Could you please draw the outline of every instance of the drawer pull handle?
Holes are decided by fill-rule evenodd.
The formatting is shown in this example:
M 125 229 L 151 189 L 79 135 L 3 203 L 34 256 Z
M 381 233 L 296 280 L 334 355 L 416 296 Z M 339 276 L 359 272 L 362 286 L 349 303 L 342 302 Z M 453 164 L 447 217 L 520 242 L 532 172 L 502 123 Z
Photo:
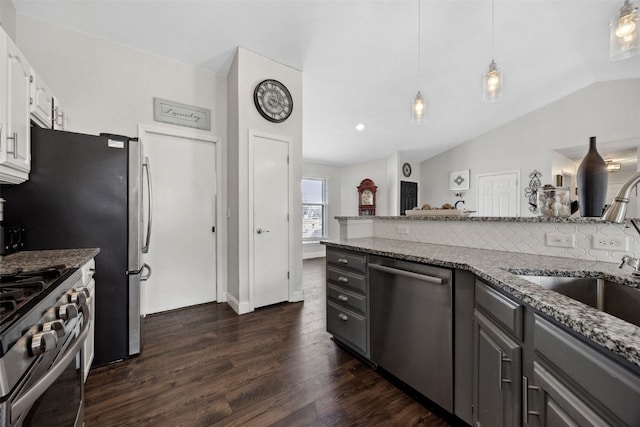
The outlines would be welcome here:
M 342 313 L 339 313 L 338 316 L 339 319 L 343 321 L 347 321 L 348 320 L 348 316 Z
M 539 387 L 535 386 L 530 386 L 528 383 L 528 379 L 525 375 L 522 378 L 523 408 L 523 412 L 522 410 L 523 420 L 523 425 L 529 424 L 529 415 L 539 416 L 541 412 L 535 411 L 529 411 L 528 400 L 529 390 L 533 390 L 537 391 Z
M 348 264 L 348 259 L 342 258 L 338 258 L 338 263 L 347 264 Z
M 348 297 L 344 295 L 342 295 L 342 294 L 338 296 L 338 298 L 339 300 L 344 302 L 348 301 Z
M 350 280 L 347 277 L 341 276 L 337 279 L 339 282 L 346 283 Z

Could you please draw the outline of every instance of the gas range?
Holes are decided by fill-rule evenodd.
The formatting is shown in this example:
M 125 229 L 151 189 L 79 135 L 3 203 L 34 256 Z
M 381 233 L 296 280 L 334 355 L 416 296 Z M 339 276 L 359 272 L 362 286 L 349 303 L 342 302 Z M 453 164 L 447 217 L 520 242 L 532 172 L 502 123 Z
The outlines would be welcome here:
M 64 265 L 54 265 L 49 267 L 28 271 L 18 269 L 9 273 L 0 275 L 0 326 L 0 334 L 12 325 L 11 324 L 29 311 L 57 285 L 65 280 L 73 271 Z

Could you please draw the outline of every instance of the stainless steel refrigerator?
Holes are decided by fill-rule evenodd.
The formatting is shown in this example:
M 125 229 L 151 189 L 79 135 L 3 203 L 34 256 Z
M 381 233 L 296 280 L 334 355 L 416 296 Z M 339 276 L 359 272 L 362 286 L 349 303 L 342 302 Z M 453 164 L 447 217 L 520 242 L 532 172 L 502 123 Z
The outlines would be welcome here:
M 140 286 L 150 273 L 148 266 L 142 263 L 141 254 L 148 247 L 150 236 L 150 210 L 144 213 L 148 218 L 143 231 L 143 197 L 150 197 L 150 180 L 148 160 L 144 159 L 140 141 L 126 137 L 103 134 L 96 136 L 32 127 L 31 140 L 32 169 L 28 181 L 18 185 L 3 185 L 1 191 L 5 200 L 4 225 L 22 225 L 25 229 L 25 250 L 100 247 L 100 252 L 96 258 L 95 355 L 93 365 L 98 366 L 120 360 L 140 352 L 142 347 L 141 336 Z

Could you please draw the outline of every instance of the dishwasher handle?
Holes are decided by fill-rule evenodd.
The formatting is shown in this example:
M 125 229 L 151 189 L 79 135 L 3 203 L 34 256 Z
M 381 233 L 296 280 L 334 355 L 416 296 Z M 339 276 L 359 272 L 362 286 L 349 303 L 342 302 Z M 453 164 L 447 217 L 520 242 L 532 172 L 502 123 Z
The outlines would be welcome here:
M 368 268 L 392 274 L 403 276 L 430 283 L 440 285 L 446 285 L 448 280 L 432 276 L 416 273 L 404 270 L 398 269 L 376 264 L 368 264 Z

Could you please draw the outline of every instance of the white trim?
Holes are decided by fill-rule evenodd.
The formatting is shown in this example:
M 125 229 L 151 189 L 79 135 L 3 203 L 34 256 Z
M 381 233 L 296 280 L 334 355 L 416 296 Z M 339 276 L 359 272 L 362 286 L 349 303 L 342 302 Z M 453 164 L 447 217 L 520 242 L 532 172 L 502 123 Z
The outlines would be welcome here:
M 288 194 L 289 235 L 288 268 L 289 273 L 291 273 L 293 262 L 293 258 L 292 249 L 294 236 L 299 236 L 299 234 L 295 234 L 292 226 L 294 222 L 291 215 L 293 202 L 293 164 L 292 160 L 293 152 L 293 139 L 286 137 L 249 129 L 248 148 L 249 165 L 248 170 L 248 198 L 249 252 L 249 299 L 248 303 L 251 311 L 255 310 L 255 277 L 254 242 L 254 187 L 253 183 L 254 175 L 254 146 L 256 138 L 269 139 L 287 144 L 287 150 L 289 159 L 288 164 L 288 185 L 289 189 Z M 289 301 L 300 301 L 298 292 L 292 292 L 291 280 L 291 276 L 288 281 L 289 297 Z
M 228 297 L 227 286 L 226 268 L 221 268 L 227 264 L 226 238 L 227 234 L 226 208 L 227 204 L 226 191 L 226 185 L 224 185 L 223 174 L 222 143 L 221 138 L 213 135 L 209 132 L 196 129 L 184 128 L 178 128 L 168 125 L 158 125 L 138 124 L 138 137 L 142 142 L 144 150 L 144 141 L 147 134 L 155 134 L 215 143 L 216 165 L 216 253 L 216 292 L 216 302 L 226 302 Z
M 227 302 L 230 307 L 239 315 L 245 314 L 254 311 L 249 301 L 239 302 L 232 294 L 228 294 L 227 298 Z
M 290 292 L 289 302 L 295 302 L 304 301 L 304 290 L 300 290 L 298 291 L 294 291 Z

